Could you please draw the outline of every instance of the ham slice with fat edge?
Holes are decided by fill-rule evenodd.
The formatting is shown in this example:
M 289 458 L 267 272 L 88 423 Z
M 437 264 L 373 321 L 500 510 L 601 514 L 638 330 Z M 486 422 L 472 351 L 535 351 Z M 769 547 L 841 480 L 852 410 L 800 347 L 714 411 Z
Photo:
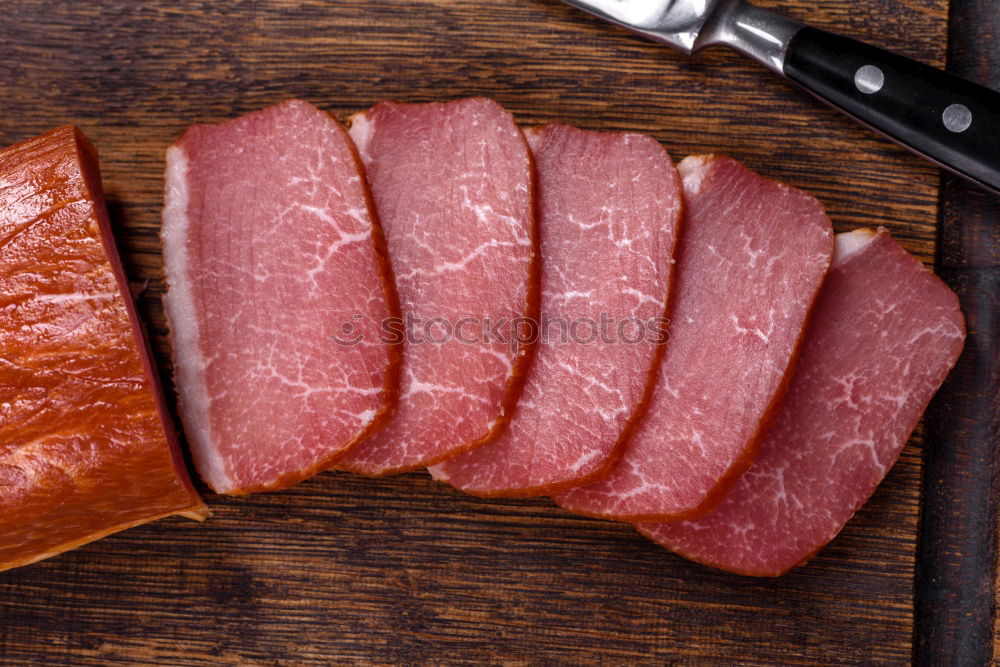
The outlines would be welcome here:
M 381 103 L 352 119 L 351 132 L 364 162 L 395 269 L 406 337 L 399 410 L 384 430 L 352 452 L 338 467 L 375 476 L 424 467 L 487 443 L 502 431 L 520 394 L 531 346 L 517 335 L 516 319 L 537 316 L 538 287 L 537 282 L 533 171 L 527 143 L 511 115 L 491 100 L 476 98 L 444 103 L 412 104 Z
M 928 403 L 956 361 L 964 344 L 965 326 L 955 294 L 884 231 L 861 230 L 837 236 L 837 254 L 817 304 L 791 386 L 754 464 L 712 512 L 694 521 L 637 525 L 641 533 L 693 560 L 737 573 L 775 577 L 806 561 L 837 534 L 874 491 L 898 457 Z
M 138 524 L 176 513 L 202 520 L 208 513 L 188 478 L 115 246 L 103 200 L 96 150 L 77 128 L 66 126 L 0 151 L 0 570 L 32 563 Z
M 380 325 L 397 311 L 380 229 L 373 215 L 361 165 L 347 133 L 334 118 L 303 101 L 293 100 L 220 124 L 192 126 L 168 151 L 162 237 L 168 291 L 164 300 L 170 327 L 181 415 L 199 474 L 217 492 L 238 493 L 285 488 L 329 466 L 384 423 L 394 403 L 398 380 L 398 349 L 384 342 Z
M 528 133 L 538 172 L 540 246 L 543 258 L 539 347 L 516 412 L 506 432 L 494 442 L 430 468 L 434 477 L 480 497 L 541 495 L 602 475 L 614 464 L 646 405 L 663 348 L 665 307 L 671 280 L 674 248 L 681 212 L 681 178 L 665 150 L 652 138 L 637 134 L 589 132 L 556 123 Z
M 667 520 L 706 513 L 749 465 L 784 392 L 806 320 L 829 265 L 833 247 L 832 227 L 819 202 L 801 191 L 764 178 L 725 156 L 687 157 L 680 166 L 687 209 L 678 248 L 675 296 L 665 356 L 647 413 L 618 464 L 604 480 L 567 490 L 553 497 L 559 505 L 574 512 L 623 520 Z

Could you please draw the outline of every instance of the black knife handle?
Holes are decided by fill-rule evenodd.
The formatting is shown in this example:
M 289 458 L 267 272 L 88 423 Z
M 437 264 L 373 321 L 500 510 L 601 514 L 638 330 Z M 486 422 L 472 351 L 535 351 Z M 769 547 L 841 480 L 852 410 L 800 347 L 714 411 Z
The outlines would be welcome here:
M 929 66 L 858 41 L 805 26 L 794 35 L 785 53 L 784 74 L 822 99 L 908 148 L 967 178 L 1000 192 L 1000 93 Z

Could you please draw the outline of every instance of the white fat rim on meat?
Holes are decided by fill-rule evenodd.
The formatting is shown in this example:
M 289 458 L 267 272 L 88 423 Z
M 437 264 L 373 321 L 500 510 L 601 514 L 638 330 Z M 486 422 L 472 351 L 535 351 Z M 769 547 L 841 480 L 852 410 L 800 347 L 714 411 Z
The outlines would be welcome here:
M 543 141 L 544 137 L 543 133 L 540 128 L 522 128 L 522 132 L 528 144 L 530 149 L 533 153 L 538 151 Z
M 843 263 L 850 257 L 862 250 L 875 238 L 876 234 L 873 230 L 866 228 L 860 228 L 849 232 L 837 234 L 835 238 L 835 248 L 832 263 L 835 266 Z
M 685 195 L 696 195 L 700 193 L 703 178 L 704 174 L 707 169 L 711 156 L 704 156 L 697 155 L 684 158 L 678 166 L 678 170 L 682 178 Z
M 349 134 L 354 143 L 363 162 L 367 164 L 370 160 L 368 153 L 368 146 L 374 130 L 372 121 L 368 117 L 368 112 L 361 112 L 351 116 Z
M 166 183 L 161 233 L 167 289 L 163 300 L 172 342 L 179 407 L 186 434 L 201 475 L 216 491 L 223 492 L 232 488 L 232 481 L 218 452 L 213 446 L 209 413 L 210 402 L 204 377 L 207 361 L 199 345 L 199 327 L 194 300 L 187 243 L 190 224 L 188 213 L 189 196 L 188 187 L 188 161 L 183 149 L 173 145 L 167 152 Z

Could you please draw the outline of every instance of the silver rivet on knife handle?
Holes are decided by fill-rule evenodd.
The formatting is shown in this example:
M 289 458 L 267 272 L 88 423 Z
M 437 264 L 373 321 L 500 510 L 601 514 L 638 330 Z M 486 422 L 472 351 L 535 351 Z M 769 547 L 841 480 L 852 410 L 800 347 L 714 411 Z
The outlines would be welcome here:
M 959 103 L 949 105 L 942 114 L 942 121 L 945 126 L 950 132 L 961 133 L 965 131 L 971 126 L 973 118 L 972 114 L 968 107 Z
M 864 94 L 873 94 L 879 92 L 884 85 L 885 81 L 884 72 L 876 66 L 867 64 L 857 69 L 855 73 L 854 82 L 857 89 Z

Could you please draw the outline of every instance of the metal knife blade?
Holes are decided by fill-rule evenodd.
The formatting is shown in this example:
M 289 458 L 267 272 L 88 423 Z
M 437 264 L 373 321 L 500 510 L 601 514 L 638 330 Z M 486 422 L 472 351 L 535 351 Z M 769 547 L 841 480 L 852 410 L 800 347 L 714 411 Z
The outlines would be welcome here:
M 770 68 L 780 73 L 787 44 L 791 38 L 804 25 L 785 17 L 762 10 L 739 0 L 563 0 L 565 3 L 689 54 L 710 45 L 725 44 L 761 62 Z
M 817 97 L 910 150 L 986 188 L 1000 194 L 1000 93 L 943 71 L 855 40 L 819 30 L 778 14 L 758 8 L 745 0 L 563 0 L 565 3 L 689 54 L 711 45 L 726 45 L 801 85 Z

